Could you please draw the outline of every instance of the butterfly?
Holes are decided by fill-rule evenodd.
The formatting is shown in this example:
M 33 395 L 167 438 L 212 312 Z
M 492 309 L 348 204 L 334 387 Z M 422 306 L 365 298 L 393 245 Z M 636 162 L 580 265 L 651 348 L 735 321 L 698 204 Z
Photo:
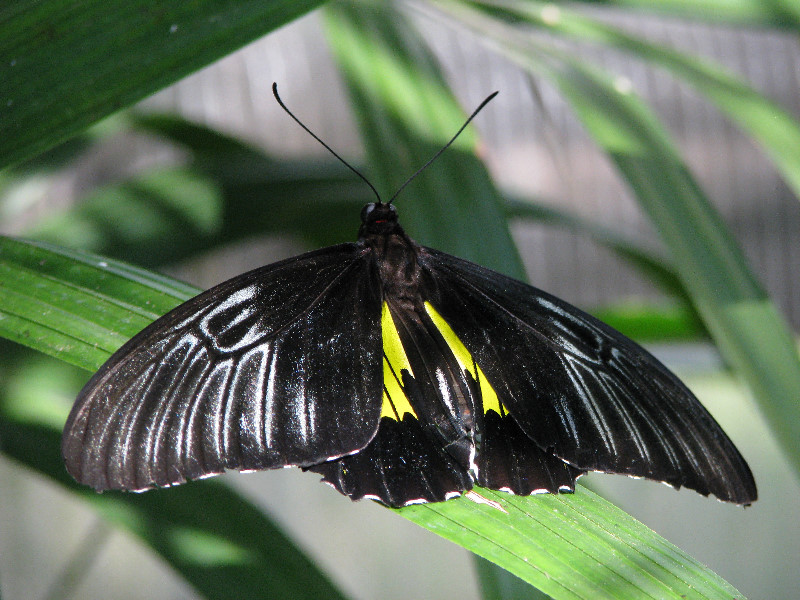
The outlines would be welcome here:
M 591 470 L 657 480 L 738 504 L 751 504 L 758 496 L 750 468 L 728 437 L 686 386 L 646 350 L 607 325 L 552 295 L 484 267 L 415 243 L 402 229 L 394 203 L 378 201 L 363 207 L 357 241 L 310 252 L 239 275 L 185 302 L 135 335 L 106 362 L 80 392 L 65 426 L 61 447 L 67 470 L 80 482 L 98 489 L 147 490 L 219 474 L 228 469 L 245 471 L 295 466 L 321 475 L 324 482 L 353 499 L 370 498 L 393 507 L 446 500 L 479 486 L 519 494 L 574 492 L 576 479 Z

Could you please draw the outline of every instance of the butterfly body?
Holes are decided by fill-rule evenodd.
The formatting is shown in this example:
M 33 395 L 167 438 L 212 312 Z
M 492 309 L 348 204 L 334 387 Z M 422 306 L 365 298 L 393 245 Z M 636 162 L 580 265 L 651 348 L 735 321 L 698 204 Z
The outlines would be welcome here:
M 520 494 L 573 491 L 577 477 L 592 470 L 647 477 L 744 505 L 756 500 L 756 488 L 748 467 L 729 439 L 686 387 L 650 354 L 600 321 L 537 289 L 474 264 L 414 243 L 402 230 L 393 205 L 377 202 L 364 207 L 358 241 L 312 252 L 235 277 L 177 307 L 129 341 L 91 379 L 78 398 L 66 425 L 62 447 L 68 470 L 79 480 L 98 489 L 140 490 L 179 483 L 232 469 L 245 470 L 298 466 L 321 474 L 326 482 L 353 499 L 372 498 L 392 506 L 446 500 L 478 485 Z

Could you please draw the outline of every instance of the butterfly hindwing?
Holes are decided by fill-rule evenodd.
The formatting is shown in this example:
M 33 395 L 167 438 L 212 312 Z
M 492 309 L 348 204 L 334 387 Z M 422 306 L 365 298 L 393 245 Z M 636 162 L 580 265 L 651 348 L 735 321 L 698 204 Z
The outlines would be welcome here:
M 476 360 L 520 429 L 542 449 L 580 469 L 619 473 L 655 479 L 734 502 L 748 503 L 756 498 L 755 485 L 747 465 L 730 440 L 688 389 L 649 353 L 608 326 L 564 302 L 537 289 L 474 264 L 425 247 L 418 258 L 426 276 L 426 287 L 430 300 Z
M 425 302 L 425 310 L 460 367 L 469 389 L 471 399 L 467 404 L 475 412 L 470 425 L 474 430 L 469 441 L 474 445 L 473 456 L 469 468 L 476 484 L 484 487 L 506 491 L 519 495 L 548 492 L 554 493 L 574 491 L 576 479 L 585 472 L 566 463 L 558 457 L 539 448 L 528 435 L 524 433 L 509 413 L 474 357 L 464 345 L 453 329 L 430 302 Z
M 356 454 L 307 468 L 324 476 L 323 480 L 354 500 L 369 498 L 379 501 L 389 506 L 398 507 L 421 502 L 441 502 L 472 488 L 472 481 L 464 468 L 425 432 L 416 417 L 406 413 L 400 421 L 387 417 L 382 417 L 377 435 L 366 448 Z
M 384 388 L 382 417 L 377 434 L 366 448 L 356 454 L 307 469 L 322 474 L 324 480 L 352 499 L 371 498 L 392 506 L 402 506 L 415 503 L 443 501 L 471 488 L 473 484 L 469 474 L 469 440 L 464 429 L 464 416 L 453 398 L 468 392 L 466 379 L 441 334 L 425 311 L 400 303 L 385 303 L 383 308 L 382 331 L 384 354 Z
M 530 437 L 526 435 L 511 416 L 490 410 L 484 416 L 483 442 L 478 457 L 478 478 L 476 483 L 480 486 L 509 492 L 519 495 L 527 495 L 546 492 L 553 493 L 574 492 L 576 479 L 585 473 L 538 447 Z
M 99 489 L 141 489 L 174 484 L 230 469 L 249 470 L 295 465 L 305 466 L 354 452 L 366 446 L 377 430 L 380 415 L 382 386 L 379 285 L 369 250 L 355 244 L 343 244 L 251 271 L 207 291 L 162 317 L 125 344 L 84 387 L 67 422 L 62 448 L 68 470 L 80 481 Z

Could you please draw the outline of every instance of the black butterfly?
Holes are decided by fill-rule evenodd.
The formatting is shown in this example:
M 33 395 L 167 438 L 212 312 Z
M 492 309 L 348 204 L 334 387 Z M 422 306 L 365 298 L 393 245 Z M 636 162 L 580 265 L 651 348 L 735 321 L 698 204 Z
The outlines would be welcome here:
M 477 485 L 522 494 L 573 491 L 577 477 L 591 470 L 650 478 L 740 504 L 751 504 L 758 497 L 752 474 L 737 449 L 692 393 L 649 353 L 607 325 L 547 293 L 477 265 L 414 243 L 400 227 L 394 205 L 378 201 L 363 207 L 358 242 L 318 250 L 245 273 L 200 294 L 151 324 L 117 351 L 83 388 L 65 426 L 62 449 L 68 471 L 79 481 L 99 489 L 145 490 L 221 473 L 226 469 L 250 470 L 297 466 L 321 474 L 326 482 L 353 499 L 371 498 L 392 506 L 447 500 Z

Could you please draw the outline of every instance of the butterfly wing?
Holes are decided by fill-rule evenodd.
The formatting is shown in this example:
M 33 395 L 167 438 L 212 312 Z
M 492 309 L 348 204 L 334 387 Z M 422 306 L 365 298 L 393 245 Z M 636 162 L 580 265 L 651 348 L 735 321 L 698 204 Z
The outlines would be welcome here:
M 345 495 L 354 500 L 367 498 L 379 501 L 389 506 L 398 507 L 425 502 L 441 502 L 472 488 L 472 482 L 465 469 L 424 431 L 418 419 L 414 416 L 406 414 L 399 420 L 383 417 L 376 435 L 367 447 L 358 453 L 306 468 L 323 476 L 323 480 Z
M 491 410 L 485 413 L 483 427 L 483 443 L 478 456 L 478 473 L 477 484 L 483 487 L 511 492 L 517 495 L 527 495 L 546 492 L 553 493 L 574 492 L 576 479 L 586 472 L 565 462 L 553 454 L 540 448 L 530 437 L 526 435 L 510 414 L 501 414 Z
M 325 481 L 352 499 L 371 498 L 396 507 L 423 502 L 443 501 L 471 489 L 474 482 L 482 486 L 527 495 L 537 492 L 574 491 L 575 479 L 583 472 L 538 447 L 500 406 L 485 377 L 451 329 L 427 302 L 397 302 L 390 298 L 384 306 L 382 329 L 384 349 L 384 391 L 382 416 L 378 432 L 369 445 L 359 452 L 307 468 L 322 475 Z
M 383 306 L 382 325 L 384 378 L 382 416 L 377 433 L 368 446 L 360 452 L 308 468 L 324 476 L 323 480 L 352 499 L 371 498 L 395 507 L 422 502 L 443 501 L 472 487 L 463 451 L 459 452 L 463 435 L 458 410 L 443 399 L 453 397 L 466 383 L 459 367 L 437 329 L 424 311 L 420 313 L 407 303 L 397 303 L 390 297 Z
M 343 244 L 263 267 L 234 278 L 195 297 L 154 322 L 117 351 L 82 390 L 67 421 L 61 446 L 68 470 L 79 481 L 99 489 L 144 490 L 220 473 L 225 469 L 251 470 L 295 465 L 306 466 L 358 451 L 368 444 L 377 430 L 381 411 L 382 375 L 380 283 L 368 248 L 354 244 Z
M 530 286 L 444 253 L 425 248 L 419 253 L 430 301 L 470 352 L 516 423 L 540 448 L 559 457 L 580 470 L 594 470 L 650 478 L 740 504 L 752 503 L 758 496 L 751 472 L 736 448 L 693 394 L 651 354 L 607 325 L 560 300 Z

